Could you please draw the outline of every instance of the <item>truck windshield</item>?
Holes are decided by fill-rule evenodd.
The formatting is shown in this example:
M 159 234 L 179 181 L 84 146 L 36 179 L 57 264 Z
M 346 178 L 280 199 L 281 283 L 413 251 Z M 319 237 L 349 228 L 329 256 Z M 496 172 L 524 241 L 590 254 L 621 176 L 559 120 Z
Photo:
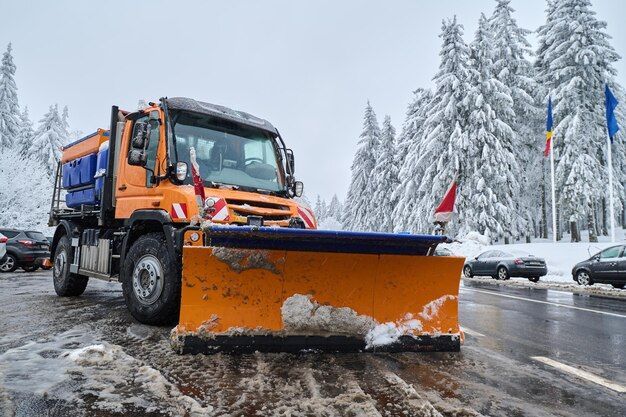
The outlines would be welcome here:
M 273 192 L 282 192 L 284 188 L 283 174 L 279 163 L 274 139 L 271 134 L 262 130 L 250 128 L 196 113 L 180 112 L 174 116 L 173 130 L 175 139 L 178 161 L 188 162 L 189 171 L 184 183 L 191 184 L 190 147 L 195 148 L 197 162 L 205 185 L 220 184 Z

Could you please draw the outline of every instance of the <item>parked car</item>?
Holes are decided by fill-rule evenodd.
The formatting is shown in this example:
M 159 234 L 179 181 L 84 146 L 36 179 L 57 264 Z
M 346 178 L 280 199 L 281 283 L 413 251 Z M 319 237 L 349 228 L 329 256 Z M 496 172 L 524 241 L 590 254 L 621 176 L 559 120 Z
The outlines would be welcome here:
M 575 265 L 572 270 L 572 278 L 580 285 L 592 285 L 595 283 L 605 283 L 610 284 L 616 288 L 624 288 L 626 284 L 626 245 L 616 245 L 608 248 L 594 255 L 590 258 Z
M 466 260 L 463 270 L 465 277 L 482 276 L 490 276 L 496 279 L 503 280 L 507 280 L 513 277 L 520 277 L 527 278 L 533 282 L 539 281 L 540 277 L 547 275 L 547 269 L 545 260 L 541 258 L 525 254 L 519 254 L 497 250 L 491 250 L 483 253 L 474 258 Z
M 6 248 L 6 255 L 4 259 L 0 264 L 0 272 L 13 272 L 19 267 L 28 272 L 34 271 L 41 267 L 44 260 L 50 258 L 50 243 L 42 233 L 35 231 L 26 231 L 14 229 L 0 229 L 0 233 L 7 237 Z
M 6 244 L 8 240 L 8 238 L 4 235 L 1 232 L 0 235 L 0 263 L 3 262 L 6 255 Z

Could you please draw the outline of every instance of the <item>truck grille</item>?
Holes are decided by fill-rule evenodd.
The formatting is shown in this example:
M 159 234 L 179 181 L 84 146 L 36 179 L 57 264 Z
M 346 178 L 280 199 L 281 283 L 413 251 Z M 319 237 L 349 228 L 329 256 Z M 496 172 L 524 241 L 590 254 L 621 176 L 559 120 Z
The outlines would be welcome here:
M 291 216 L 290 207 L 273 203 L 244 200 L 230 199 L 226 199 L 227 203 L 229 207 L 235 215 L 245 217 L 249 215 L 261 216 L 266 220 L 288 220 Z

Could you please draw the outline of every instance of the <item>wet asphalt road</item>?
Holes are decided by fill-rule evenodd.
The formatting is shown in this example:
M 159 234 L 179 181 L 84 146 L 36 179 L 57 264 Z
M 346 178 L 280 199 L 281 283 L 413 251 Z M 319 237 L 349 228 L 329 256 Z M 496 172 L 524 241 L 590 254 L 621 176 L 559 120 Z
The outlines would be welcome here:
M 169 349 L 169 329 L 137 325 L 126 311 L 118 284 L 92 280 L 83 296 L 73 299 L 55 297 L 49 272 L 0 274 L 0 416 L 24 416 L 233 415 L 300 415 L 465 416 L 482 415 L 515 416 L 617 416 L 626 414 L 626 393 L 618 391 L 626 386 L 626 301 L 550 290 L 510 288 L 465 280 L 460 293 L 460 318 L 467 335 L 461 353 L 374 354 L 279 354 L 178 356 Z M 95 364 L 85 362 L 78 368 L 65 368 L 63 357 L 70 351 L 101 342 L 120 351 L 113 361 Z

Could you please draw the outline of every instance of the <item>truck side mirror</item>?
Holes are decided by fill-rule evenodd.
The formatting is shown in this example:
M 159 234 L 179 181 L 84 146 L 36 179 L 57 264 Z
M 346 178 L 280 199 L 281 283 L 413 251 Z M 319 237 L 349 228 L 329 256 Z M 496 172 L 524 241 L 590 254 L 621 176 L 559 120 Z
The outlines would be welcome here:
M 128 155 L 128 164 L 132 166 L 136 166 L 145 167 L 147 163 L 147 152 L 143 149 L 131 149 Z
M 149 123 L 140 122 L 136 122 L 134 128 L 134 135 L 131 141 L 131 145 L 133 149 L 143 149 L 147 148 L 150 136 L 150 132 L 151 128 Z
M 292 174 L 292 176 L 295 172 L 295 160 L 293 152 L 290 148 L 285 151 L 286 153 L 286 161 L 288 173 Z

